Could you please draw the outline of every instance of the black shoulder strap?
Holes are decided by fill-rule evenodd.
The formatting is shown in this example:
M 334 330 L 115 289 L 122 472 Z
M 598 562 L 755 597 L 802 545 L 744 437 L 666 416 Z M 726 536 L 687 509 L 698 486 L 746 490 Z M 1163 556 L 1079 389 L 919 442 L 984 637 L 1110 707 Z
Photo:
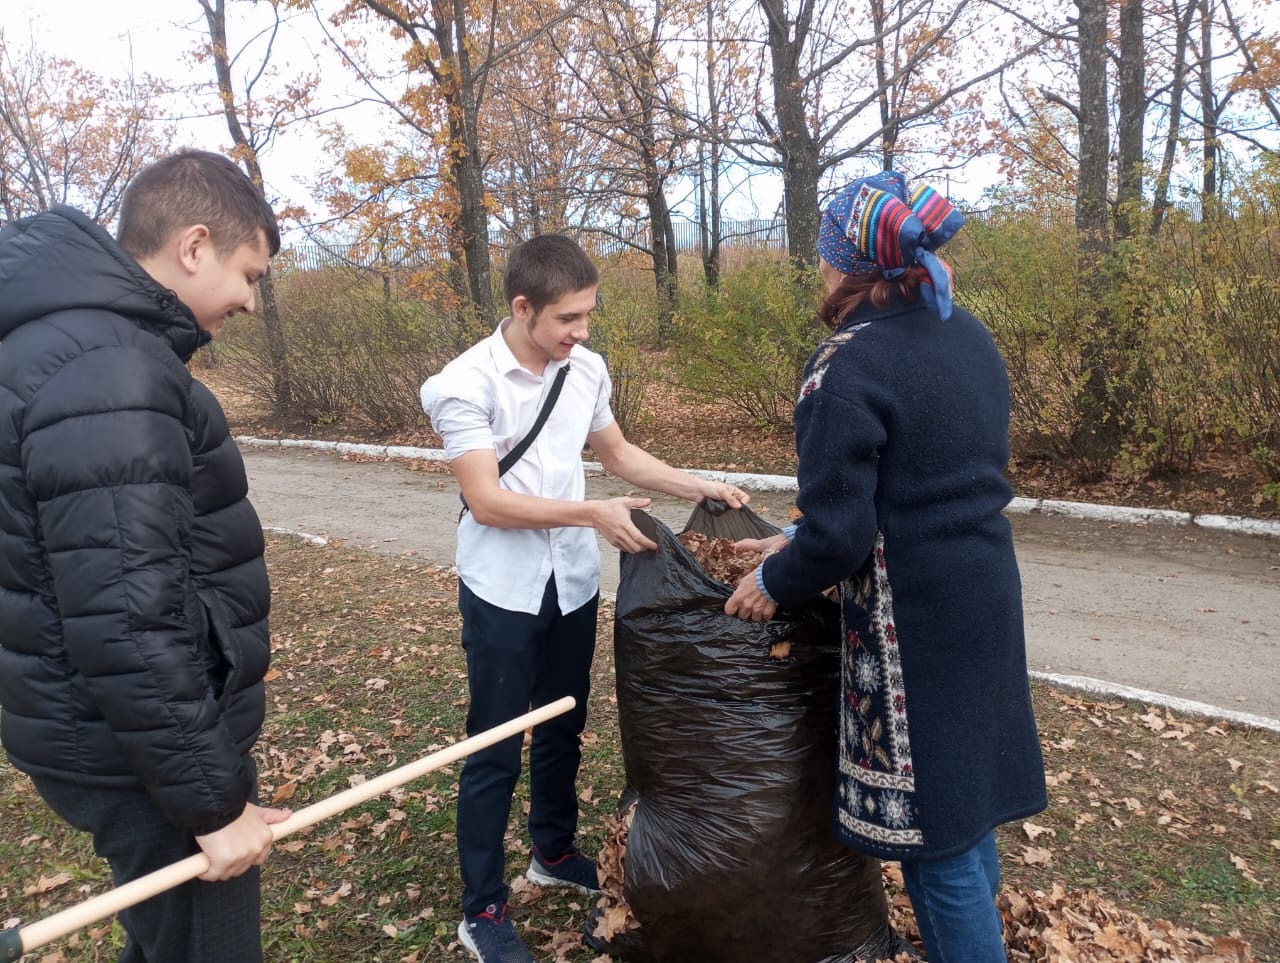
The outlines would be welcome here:
M 570 366 L 567 362 L 558 372 L 549 392 L 540 409 L 534 423 L 528 433 L 498 462 L 498 473 L 499 477 L 506 473 L 524 454 L 540 432 L 557 400 Z M 464 495 L 459 491 L 459 499 L 463 506 L 459 514 L 459 521 L 469 510 Z
M 557 373 L 556 377 L 534 423 L 527 434 L 499 461 L 498 468 L 499 477 L 506 473 L 524 454 L 542 429 L 557 400 L 570 366 L 567 362 Z

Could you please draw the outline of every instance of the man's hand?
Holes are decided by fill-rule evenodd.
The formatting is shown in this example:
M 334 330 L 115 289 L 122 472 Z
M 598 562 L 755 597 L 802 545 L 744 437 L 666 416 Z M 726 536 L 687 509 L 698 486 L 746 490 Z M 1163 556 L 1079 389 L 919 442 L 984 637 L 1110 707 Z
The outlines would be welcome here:
M 614 547 L 624 552 L 633 553 L 655 550 L 658 546 L 635 527 L 630 518 L 631 510 L 648 508 L 652 499 L 621 496 L 607 500 L 589 502 L 593 509 L 593 527 Z
M 700 501 L 705 498 L 717 499 L 726 502 L 731 509 L 739 509 L 745 506 L 750 500 L 750 495 L 735 486 L 726 483 L 701 480 L 698 496 L 693 500 Z
M 195 837 L 197 843 L 210 860 L 210 868 L 198 878 L 205 881 L 221 881 L 239 876 L 255 865 L 260 866 L 266 861 L 274 841 L 270 825 L 282 822 L 292 814 L 290 810 L 259 807 L 249 803 L 242 814 L 231 824 L 213 833 Z
M 756 569 L 743 576 L 733 594 L 726 602 L 724 610 L 728 615 L 751 621 L 766 621 L 772 618 L 776 611 L 776 604 L 761 592 L 756 582 Z

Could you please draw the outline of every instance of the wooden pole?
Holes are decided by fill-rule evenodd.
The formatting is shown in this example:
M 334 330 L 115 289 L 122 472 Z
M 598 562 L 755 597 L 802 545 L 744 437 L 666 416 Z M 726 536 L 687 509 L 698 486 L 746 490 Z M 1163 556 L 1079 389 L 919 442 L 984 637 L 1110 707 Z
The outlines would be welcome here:
M 286 821 L 270 826 L 274 840 L 279 840 L 482 749 L 502 741 L 572 709 L 576 702 L 571 696 L 554 702 L 493 728 L 294 812 Z M 197 877 L 209 867 L 208 856 L 200 853 L 174 863 L 26 926 L 0 931 L 0 963 L 11 963 L 32 950 L 119 911 Z

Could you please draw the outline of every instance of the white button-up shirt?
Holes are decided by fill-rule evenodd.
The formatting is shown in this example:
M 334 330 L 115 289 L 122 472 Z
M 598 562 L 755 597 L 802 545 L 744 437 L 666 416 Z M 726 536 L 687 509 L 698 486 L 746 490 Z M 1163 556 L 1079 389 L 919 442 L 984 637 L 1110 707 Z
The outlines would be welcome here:
M 561 366 L 570 365 L 559 398 L 532 446 L 500 479 L 500 486 L 513 492 L 557 500 L 584 500 L 586 488 L 581 453 L 589 433 L 605 428 L 615 419 L 610 408 L 611 382 L 602 357 L 579 345 L 573 348 L 568 362 L 549 362 L 541 377 L 520 366 L 501 334 L 510 317 L 487 339 L 471 347 L 422 385 L 421 401 L 451 460 L 472 450 L 494 450 L 499 460 L 528 434 Z M 458 525 L 455 561 L 460 579 L 480 598 L 507 611 L 538 613 L 548 579 L 554 574 L 561 613 L 572 612 L 590 600 L 599 589 L 600 561 L 595 531 L 585 526 L 537 530 L 500 528 L 481 525 L 467 512 Z

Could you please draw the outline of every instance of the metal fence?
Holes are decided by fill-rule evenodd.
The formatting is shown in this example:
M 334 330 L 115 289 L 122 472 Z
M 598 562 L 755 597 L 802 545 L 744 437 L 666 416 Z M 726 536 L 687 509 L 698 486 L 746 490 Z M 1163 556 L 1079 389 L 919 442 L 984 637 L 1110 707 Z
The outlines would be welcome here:
M 395 245 L 378 246 L 313 242 L 291 246 L 282 253 L 282 267 L 302 270 L 315 270 L 344 267 L 393 274 L 413 271 L 432 266 L 431 256 L 419 250 Z M 751 220 L 726 220 L 721 223 L 721 248 L 786 249 L 786 227 L 783 218 Z M 587 227 L 570 232 L 593 256 L 604 257 L 628 251 L 647 252 L 650 248 L 650 233 L 646 224 L 629 231 Z M 702 247 L 700 226 L 693 222 L 680 221 L 674 224 L 675 245 L 678 251 L 700 251 Z M 507 232 L 495 229 L 490 231 L 490 243 L 496 250 L 507 250 L 518 240 Z

